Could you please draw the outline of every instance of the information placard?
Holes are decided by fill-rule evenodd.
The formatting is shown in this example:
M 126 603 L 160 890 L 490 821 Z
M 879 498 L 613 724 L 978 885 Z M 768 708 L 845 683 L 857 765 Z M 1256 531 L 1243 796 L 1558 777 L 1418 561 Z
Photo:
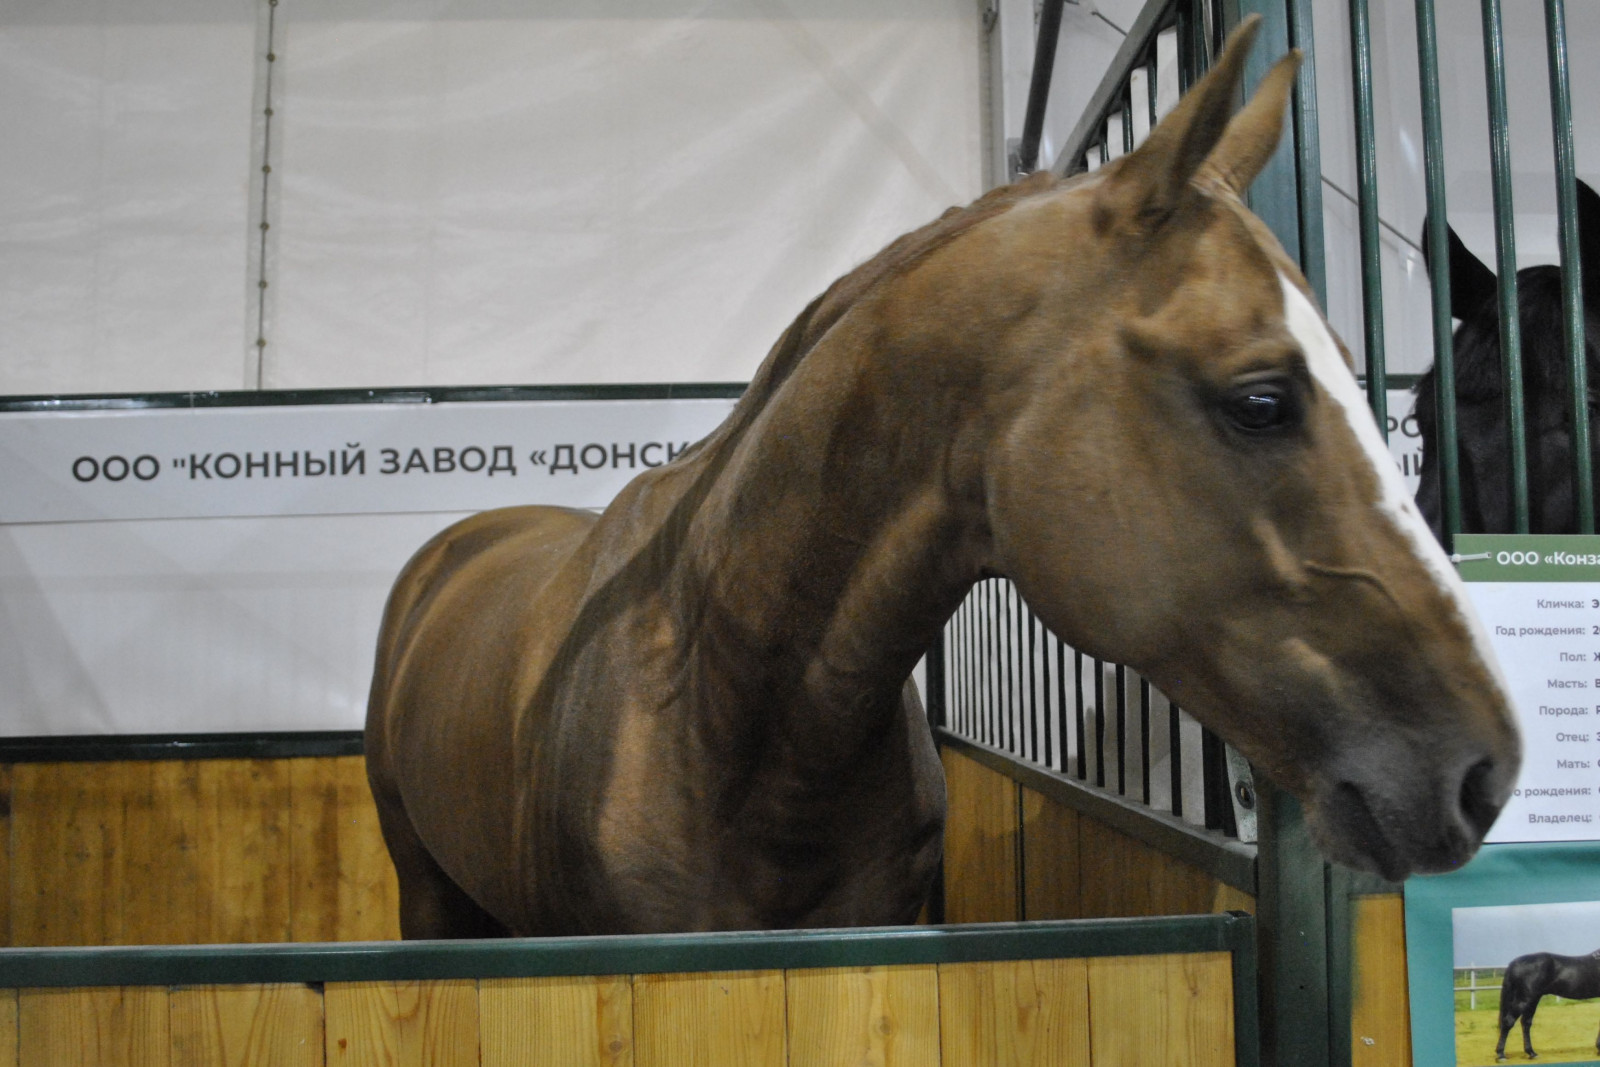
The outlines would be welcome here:
M 1523 737 L 1523 768 L 1513 795 L 1485 840 L 1492 842 L 1538 842 L 1600 839 L 1600 536 L 1480 535 L 1457 536 L 1455 562 L 1488 632 L 1511 691 Z

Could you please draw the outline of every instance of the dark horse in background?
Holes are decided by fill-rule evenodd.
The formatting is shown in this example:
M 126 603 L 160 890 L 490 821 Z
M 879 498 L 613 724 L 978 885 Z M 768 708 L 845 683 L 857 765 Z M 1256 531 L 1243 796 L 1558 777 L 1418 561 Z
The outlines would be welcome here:
M 1500 321 L 1496 275 L 1468 250 L 1452 229 L 1449 234 L 1450 295 L 1454 315 L 1461 321 L 1453 340 L 1459 442 L 1462 533 L 1505 533 L 1514 531 L 1506 407 L 1503 399 Z M 1517 271 L 1531 533 L 1577 533 L 1571 438 L 1570 385 L 1564 349 L 1561 267 L 1545 264 Z M 1590 411 L 1594 412 L 1600 374 L 1600 197 L 1580 180 L 1578 187 L 1581 271 L 1584 284 L 1585 325 Z M 1437 537 L 1443 536 L 1443 512 L 1439 466 L 1435 372 L 1432 367 L 1417 383 L 1416 415 L 1424 455 L 1416 501 Z M 1600 434 L 1591 434 L 1591 450 L 1600 493 Z
M 1548 994 L 1579 1001 L 1600 997 L 1600 951 L 1583 956 L 1567 956 L 1544 952 L 1533 953 L 1517 957 L 1507 966 L 1502 985 L 1499 1014 L 1499 1038 L 1496 1050 L 1497 1060 L 1504 1060 L 1506 1039 L 1513 1025 L 1520 1018 L 1526 1055 L 1530 1058 L 1538 1056 L 1531 1045 L 1530 1028 L 1541 997 Z M 1600 1052 L 1600 1036 L 1596 1037 L 1596 1049 Z

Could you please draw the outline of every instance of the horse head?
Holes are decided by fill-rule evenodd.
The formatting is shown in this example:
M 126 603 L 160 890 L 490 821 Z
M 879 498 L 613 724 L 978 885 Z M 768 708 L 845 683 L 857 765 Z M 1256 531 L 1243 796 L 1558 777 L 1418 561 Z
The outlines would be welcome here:
M 1497 277 L 1449 229 L 1449 275 L 1452 312 L 1461 323 L 1453 337 L 1454 370 L 1460 465 L 1461 519 L 1463 532 L 1507 533 L 1515 531 Z M 1529 526 L 1534 533 L 1578 533 L 1573 479 L 1571 386 L 1565 354 L 1561 267 L 1542 265 L 1521 269 L 1516 274 L 1528 466 Z M 1600 270 L 1600 197 L 1581 180 L 1578 184 L 1580 265 L 1584 286 L 1586 357 L 1592 413 L 1600 356 L 1600 286 L 1590 282 Z M 1417 383 L 1416 415 L 1424 457 L 1416 500 L 1437 537 L 1444 536 L 1437 426 L 1436 370 L 1431 367 Z M 1591 436 L 1596 490 L 1600 492 L 1600 436 Z
M 1347 353 L 1316 309 L 1300 271 L 1240 197 L 1276 149 L 1299 57 L 1284 57 L 1237 116 L 1233 108 L 1256 23 L 1242 25 L 1215 67 L 1136 150 L 1091 174 L 1059 183 L 1037 175 L 1008 195 L 1015 201 L 909 271 L 896 291 L 908 320 L 940 327 L 917 332 L 923 352 L 954 343 L 969 350 L 970 411 L 955 424 L 946 479 L 970 490 L 982 523 L 981 570 L 1010 577 L 1048 626 L 1077 649 L 1134 666 L 1303 802 L 1314 838 L 1330 858 L 1391 877 L 1456 867 L 1472 854 L 1508 796 L 1519 765 L 1519 742 L 1503 683 L 1461 584 L 1411 500 L 1365 405 Z

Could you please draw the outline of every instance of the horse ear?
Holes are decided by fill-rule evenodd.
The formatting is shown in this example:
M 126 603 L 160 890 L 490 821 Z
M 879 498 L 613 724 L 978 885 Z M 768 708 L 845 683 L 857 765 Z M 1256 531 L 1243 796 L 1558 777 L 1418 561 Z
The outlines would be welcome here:
M 1301 54 L 1297 49 L 1284 56 L 1269 70 L 1252 98 L 1227 127 L 1221 139 L 1206 161 L 1206 169 L 1216 181 L 1236 195 L 1242 195 L 1275 152 L 1281 138 L 1285 115 L 1301 61 Z
M 1452 227 L 1447 227 L 1449 251 L 1450 294 L 1452 313 L 1455 318 L 1464 320 L 1486 304 L 1497 300 L 1498 286 L 1496 275 L 1464 245 Z M 1432 266 L 1427 237 L 1428 220 L 1425 215 L 1421 245 L 1425 266 L 1431 274 Z
M 1128 220 L 1151 230 L 1174 212 L 1187 192 L 1191 181 L 1225 133 L 1240 87 L 1245 61 L 1259 29 L 1260 16 L 1253 16 L 1241 22 L 1230 36 L 1218 61 L 1132 154 L 1120 159 L 1097 194 L 1103 228 Z
M 1580 179 L 1577 183 L 1580 263 L 1585 306 L 1591 310 L 1591 314 L 1600 314 L 1600 195 Z

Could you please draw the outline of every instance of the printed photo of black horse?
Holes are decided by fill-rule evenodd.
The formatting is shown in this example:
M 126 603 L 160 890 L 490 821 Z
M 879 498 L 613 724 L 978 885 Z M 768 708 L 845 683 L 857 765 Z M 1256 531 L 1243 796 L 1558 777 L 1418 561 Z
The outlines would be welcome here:
M 1574 1000 L 1585 1000 L 1600 997 L 1600 950 L 1581 956 L 1569 956 L 1546 952 L 1536 952 L 1516 957 L 1506 968 L 1501 988 L 1499 1012 L 1499 1033 L 1496 1055 L 1497 1061 L 1504 1061 L 1506 1040 L 1512 1027 L 1520 1020 L 1525 1054 L 1530 1060 L 1537 1057 L 1531 1038 L 1531 1027 L 1541 999 L 1548 995 Z M 1596 1033 L 1595 1048 L 1600 1054 L 1600 1033 Z
M 1508 1061 L 1507 1042 L 1519 1021 L 1523 1030 L 1520 1050 L 1513 1039 L 1509 1060 L 1545 1063 L 1593 1063 L 1600 1058 L 1600 1002 L 1600 950 L 1586 954 L 1566 954 L 1600 945 L 1600 901 L 1572 900 L 1528 904 L 1452 908 L 1455 1067 L 1484 1067 Z

